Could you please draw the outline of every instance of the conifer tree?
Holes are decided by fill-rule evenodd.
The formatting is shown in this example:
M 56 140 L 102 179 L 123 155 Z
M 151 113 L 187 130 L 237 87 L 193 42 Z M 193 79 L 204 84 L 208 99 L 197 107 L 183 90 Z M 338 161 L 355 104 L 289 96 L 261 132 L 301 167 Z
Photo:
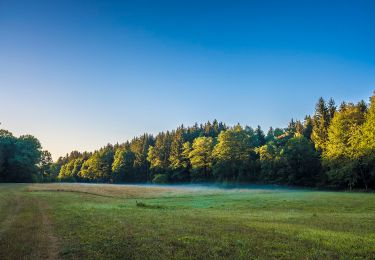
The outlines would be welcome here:
M 330 120 L 329 112 L 325 102 L 323 98 L 321 97 L 316 105 L 315 114 L 313 120 L 313 129 L 311 137 L 315 145 L 315 148 L 320 151 L 324 150 L 328 136 L 328 128 Z

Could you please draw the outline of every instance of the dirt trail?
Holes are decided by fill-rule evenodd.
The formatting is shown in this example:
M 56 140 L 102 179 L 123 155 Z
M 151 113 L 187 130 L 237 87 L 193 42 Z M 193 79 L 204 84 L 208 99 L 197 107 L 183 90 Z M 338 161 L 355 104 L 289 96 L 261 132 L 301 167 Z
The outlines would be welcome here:
M 47 259 L 59 259 L 59 248 L 60 248 L 58 239 L 54 234 L 53 228 L 53 224 L 47 212 L 49 208 L 47 203 L 43 201 L 39 200 L 38 199 L 37 204 L 41 212 L 42 220 L 42 227 L 44 235 L 44 239 L 43 239 L 46 244 L 47 255 Z
M 48 201 L 45 197 L 34 196 L 21 189 L 16 189 L 5 193 L 4 200 L 5 204 L 3 209 L 6 211 L 4 217 L 0 222 L 0 259 L 59 259 L 59 253 L 60 245 L 59 240 L 54 233 L 54 225 L 49 215 L 50 211 Z

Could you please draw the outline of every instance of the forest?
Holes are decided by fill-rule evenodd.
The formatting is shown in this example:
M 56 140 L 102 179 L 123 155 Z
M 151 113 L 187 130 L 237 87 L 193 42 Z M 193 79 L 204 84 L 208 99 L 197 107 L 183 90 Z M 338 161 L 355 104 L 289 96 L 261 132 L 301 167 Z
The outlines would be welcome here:
M 16 137 L 6 130 L 0 130 L 0 182 L 78 182 L 123 183 L 201 183 L 209 182 L 222 183 L 248 183 L 273 184 L 334 189 L 351 189 L 366 190 L 375 188 L 375 92 L 368 103 L 361 101 L 357 103 L 342 103 L 337 107 L 333 99 L 326 101 L 322 98 L 317 102 L 314 115 L 306 115 L 303 121 L 292 119 L 286 128 L 271 128 L 265 131 L 259 126 L 255 128 L 240 125 L 230 126 L 216 120 L 203 124 L 186 127 L 182 125 L 174 130 L 159 133 L 155 136 L 147 133 L 120 144 L 109 144 L 93 152 L 83 152 L 73 151 L 53 162 L 49 152 L 43 150 L 39 141 L 31 135 Z

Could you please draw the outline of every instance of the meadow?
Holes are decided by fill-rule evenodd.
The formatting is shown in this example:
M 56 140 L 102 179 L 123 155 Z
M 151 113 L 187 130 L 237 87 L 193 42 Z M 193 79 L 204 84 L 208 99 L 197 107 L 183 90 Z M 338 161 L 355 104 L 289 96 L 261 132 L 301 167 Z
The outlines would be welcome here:
M 61 184 L 0 184 L 0 259 L 189 259 L 323 259 L 375 259 L 375 193 L 338 192 L 262 187 L 224 189 L 213 186 L 164 186 L 85 184 Z

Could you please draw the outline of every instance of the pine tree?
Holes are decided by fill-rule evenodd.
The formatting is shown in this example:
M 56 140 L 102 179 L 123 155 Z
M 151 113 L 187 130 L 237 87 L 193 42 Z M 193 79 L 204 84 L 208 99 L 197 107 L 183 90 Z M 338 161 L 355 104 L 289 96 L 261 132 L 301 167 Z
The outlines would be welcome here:
M 148 160 L 150 164 L 150 168 L 153 172 L 154 174 L 161 173 L 166 173 L 168 172 L 169 164 L 169 159 L 171 144 L 171 136 L 169 132 L 167 131 L 166 133 L 162 132 L 157 135 L 155 139 L 155 144 L 149 149 L 148 154 L 147 160 Z
M 333 118 L 335 113 L 337 109 L 336 105 L 335 104 L 335 100 L 334 102 L 333 98 L 330 98 L 329 102 L 328 103 L 328 109 L 327 107 L 328 115 L 328 122 L 329 120 L 328 124 L 330 123 Z
M 311 140 L 311 137 L 313 129 L 313 121 L 311 117 L 312 116 L 306 116 L 304 122 L 304 126 L 303 135 L 309 140 Z
M 151 147 L 154 143 L 154 139 L 152 135 L 147 134 L 143 134 L 142 136 L 134 138 L 130 143 L 130 147 L 135 157 L 133 167 L 135 173 L 134 173 L 136 177 L 136 181 L 143 182 L 152 180 L 151 177 L 149 170 L 149 163 L 147 160 L 147 156 L 150 145 Z
M 173 134 L 172 135 L 172 141 L 170 150 L 169 161 L 171 170 L 176 170 L 182 167 L 182 160 L 183 162 L 182 154 L 182 150 L 184 141 L 183 134 L 182 130 L 178 130 Z
M 328 109 L 325 102 L 323 98 L 321 97 L 318 102 L 316 106 L 315 114 L 313 120 L 313 129 L 311 137 L 315 145 L 315 148 L 321 151 L 325 149 L 326 143 L 328 136 L 328 129 L 330 120 L 329 113 Z
M 304 131 L 304 125 L 300 122 L 302 121 L 297 120 L 295 126 L 295 130 L 296 134 L 301 135 L 303 135 Z
M 257 140 L 257 145 L 258 147 L 263 146 L 266 142 L 266 138 L 263 131 L 259 125 L 258 125 L 255 131 L 255 133 Z
M 267 133 L 266 138 L 266 143 L 268 143 L 274 140 L 275 139 L 274 132 L 273 128 L 271 127 L 270 127 Z

